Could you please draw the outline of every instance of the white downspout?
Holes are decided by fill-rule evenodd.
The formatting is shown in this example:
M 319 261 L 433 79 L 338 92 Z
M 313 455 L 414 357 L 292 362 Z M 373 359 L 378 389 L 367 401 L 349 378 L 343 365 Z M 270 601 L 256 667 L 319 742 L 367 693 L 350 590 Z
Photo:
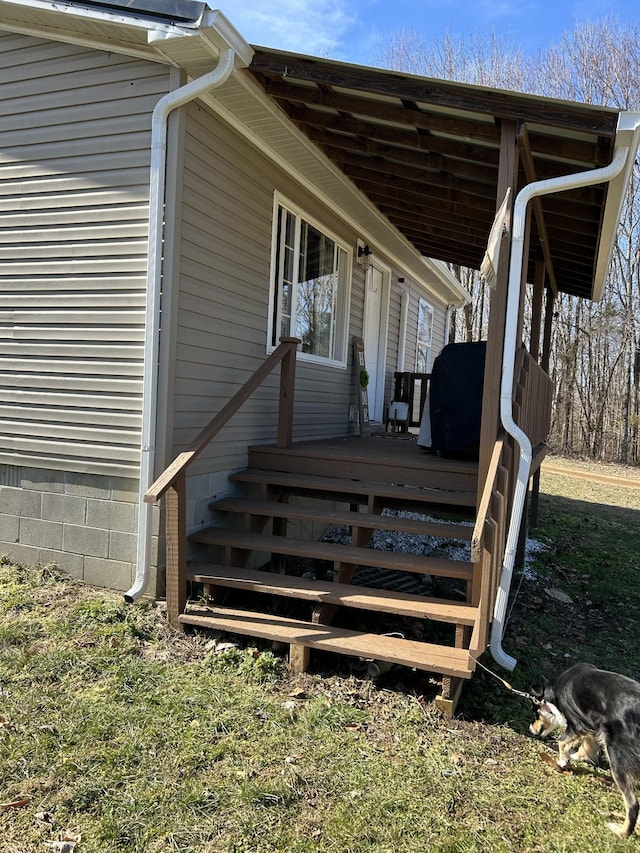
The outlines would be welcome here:
M 527 435 L 518 427 L 513 418 L 513 386 L 515 366 L 515 355 L 527 205 L 533 197 L 609 181 L 621 172 L 628 159 L 630 147 L 620 147 L 615 152 L 612 162 L 606 167 L 529 184 L 518 193 L 514 207 L 511 254 L 509 272 L 502 369 L 500 404 L 501 421 L 505 429 L 519 445 L 520 453 L 518 472 L 500 582 L 496 597 L 490 644 L 491 655 L 497 664 L 512 672 L 518 661 L 506 653 L 502 647 L 504 623 L 532 456 L 532 447 Z
M 396 369 L 399 373 L 404 371 L 406 344 L 407 328 L 409 301 L 409 293 L 403 288 L 401 292 L 400 319 L 400 324 L 398 348 Z
M 451 316 L 453 311 L 461 309 L 471 301 L 471 297 L 468 294 L 458 302 L 449 303 L 446 308 L 444 334 L 444 345 L 448 345 L 451 331 Z M 454 336 L 455 334 L 455 328 L 454 330 Z
M 148 244 L 143 391 L 140 477 L 138 499 L 138 521 L 136 574 L 133 585 L 124 595 L 126 602 L 133 603 L 144 593 L 148 582 L 151 546 L 153 505 L 144 502 L 144 495 L 154 479 L 158 384 L 158 364 L 160 325 L 160 298 L 162 265 L 168 118 L 172 111 L 225 82 L 234 69 L 235 51 L 230 48 L 220 49 L 218 65 L 211 71 L 162 97 L 154 107 L 152 119 Z

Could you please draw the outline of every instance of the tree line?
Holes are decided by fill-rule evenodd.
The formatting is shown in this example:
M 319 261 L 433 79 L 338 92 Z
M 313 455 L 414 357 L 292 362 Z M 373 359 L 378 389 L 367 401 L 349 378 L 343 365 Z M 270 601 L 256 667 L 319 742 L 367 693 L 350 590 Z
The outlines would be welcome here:
M 556 300 L 549 367 L 555 390 L 552 427 L 549 442 L 554 452 L 628 464 L 640 463 L 640 197 L 638 193 L 640 166 L 636 163 L 602 298 L 598 303 L 562 294 Z M 610 18 L 581 24 L 563 34 L 557 43 L 531 57 L 494 33 L 455 39 L 448 33 L 441 41 L 428 44 L 417 32 L 401 30 L 391 36 L 379 56 L 379 65 L 396 70 L 627 110 L 640 110 L 640 24 Z M 488 292 L 477 271 L 456 267 L 456 273 L 473 298 L 469 305 L 457 313 L 455 331 L 457 340 L 478 340 L 486 337 L 489 305 Z

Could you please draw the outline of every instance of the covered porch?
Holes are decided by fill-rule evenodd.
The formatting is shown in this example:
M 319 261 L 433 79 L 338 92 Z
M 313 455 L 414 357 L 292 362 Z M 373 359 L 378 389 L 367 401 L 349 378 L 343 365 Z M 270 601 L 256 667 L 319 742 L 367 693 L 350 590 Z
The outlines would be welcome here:
M 377 238 L 382 248 L 392 225 L 404 248 L 391 248 L 397 261 L 406 249 L 413 266 L 423 255 L 454 265 L 481 268 L 492 286 L 485 358 L 478 460 L 471 463 L 423 455 L 406 435 L 331 438 L 305 443 L 294 432 L 296 340 L 288 337 L 146 492 L 150 504 L 166 495 L 167 599 L 169 618 L 175 626 L 194 625 L 288 643 L 292 665 L 305 669 L 313 648 L 406 665 L 443 676 L 443 701 L 451 703 L 489 644 L 498 662 L 510 669 L 516 664 L 501 649 L 504 610 L 517 547 L 523 531 L 528 487 L 545 453 L 553 391 L 547 367 L 555 297 L 561 292 L 595 300 L 601 295 L 621 206 L 637 147 L 637 118 L 612 110 L 350 66 L 258 48 L 247 73 L 273 105 L 279 122 L 290 121 L 307 141 L 298 160 L 290 154 L 289 166 L 303 175 L 310 143 L 332 164 L 333 196 L 343 216 L 358 222 L 374 249 Z M 187 473 L 191 463 L 273 371 L 280 373 L 276 447 L 248 445 L 246 469 L 229 472 L 231 497 L 212 501 L 213 527 L 189 532 L 186 525 Z M 400 507 L 430 517 L 410 520 L 418 536 L 434 524 L 470 544 L 469 559 L 412 558 L 368 547 L 375 530 L 407 528 L 407 519 L 389 515 Z M 357 582 L 357 570 L 363 566 L 457 580 L 462 600 L 410 592 L 403 596 Z M 348 609 L 409 615 L 438 630 L 418 640 L 340 626 L 340 612 Z M 330 577 L 309 577 L 288 570 L 287 557 L 307 558 L 331 564 Z M 334 525 L 350 529 L 350 542 L 338 545 L 319 541 L 320 530 Z M 206 604 L 194 608 L 187 593 L 192 582 L 202 585 Z M 306 615 L 284 615 L 289 598 L 304 604 Z M 364 219 L 360 215 L 363 196 L 370 206 Z M 359 387 L 353 370 L 353 398 Z M 465 513 L 472 524 L 459 524 Z

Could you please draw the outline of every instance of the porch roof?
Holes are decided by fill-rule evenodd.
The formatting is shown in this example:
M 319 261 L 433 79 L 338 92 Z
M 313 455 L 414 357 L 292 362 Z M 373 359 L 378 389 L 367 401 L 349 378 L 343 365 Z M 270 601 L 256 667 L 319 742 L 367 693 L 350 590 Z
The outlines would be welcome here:
M 423 256 L 479 269 L 496 212 L 501 120 L 516 120 L 520 155 L 518 189 L 528 183 L 600 167 L 612 160 L 619 110 L 433 79 L 257 47 L 248 70 L 293 123 L 343 172 Z M 588 298 L 598 298 L 603 268 L 611 248 L 611 235 L 602 236 L 609 206 L 617 213 L 621 197 L 606 184 L 546 196 L 540 200 L 544 221 L 534 218 L 532 227 L 529 281 L 536 260 L 543 257 L 544 247 L 551 262 L 551 283 L 560 291 Z

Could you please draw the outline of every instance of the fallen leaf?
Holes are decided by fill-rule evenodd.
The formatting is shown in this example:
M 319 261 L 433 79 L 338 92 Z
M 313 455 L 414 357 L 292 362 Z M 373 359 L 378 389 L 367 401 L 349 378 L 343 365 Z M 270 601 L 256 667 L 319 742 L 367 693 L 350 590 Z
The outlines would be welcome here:
M 223 642 L 221 643 L 217 643 L 215 649 L 216 653 L 223 654 L 221 653 L 232 651 L 238 649 L 239 647 L 237 643 L 229 642 Z
M 304 689 L 298 689 L 291 691 L 288 695 L 290 699 L 294 699 L 301 700 L 308 698 L 306 692 Z
M 56 853 L 74 853 L 76 847 L 80 842 L 82 837 L 81 833 L 66 831 L 61 834 L 61 839 L 59 840 L 45 842 Z
M 566 773 L 570 772 L 567 767 L 561 767 L 553 756 L 546 752 L 540 752 L 539 754 L 542 759 L 553 767 L 557 772 Z
M 30 801 L 30 797 L 24 797 L 10 802 L 4 803 L 0 803 L 0 811 L 5 811 L 14 808 L 18 808 L 27 805 Z
M 561 590 L 556 588 L 546 588 L 545 592 L 549 597 L 562 603 L 570 604 L 574 603 L 570 596 Z
M 80 843 L 82 836 L 80 832 L 72 832 L 68 830 L 62 834 L 61 840 L 67 842 L 71 842 L 75 844 Z

